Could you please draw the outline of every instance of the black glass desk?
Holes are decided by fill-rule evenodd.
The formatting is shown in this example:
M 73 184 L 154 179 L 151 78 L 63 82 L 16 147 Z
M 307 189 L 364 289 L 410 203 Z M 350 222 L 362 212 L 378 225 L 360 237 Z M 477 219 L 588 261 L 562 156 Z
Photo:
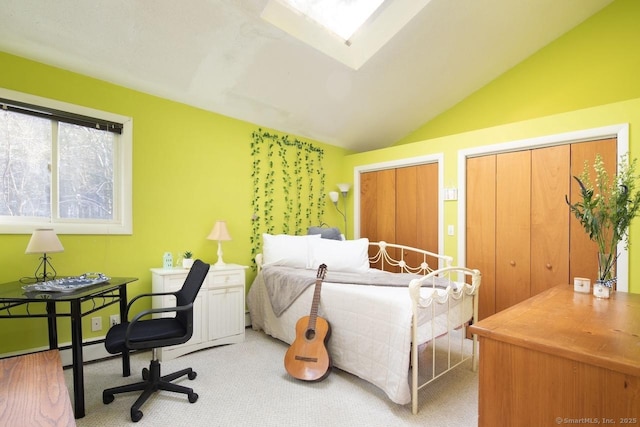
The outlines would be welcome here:
M 83 363 L 82 317 L 119 302 L 120 318 L 125 321 L 127 302 L 126 286 L 138 278 L 112 278 L 107 282 L 93 285 L 70 292 L 27 292 L 22 288 L 26 284 L 19 282 L 0 284 L 0 318 L 47 318 L 50 349 L 58 349 L 57 322 L 57 317 L 68 317 L 71 321 L 71 341 L 74 399 L 74 412 L 75 418 L 81 418 L 85 415 Z M 123 376 L 130 376 L 130 365 L 129 354 L 122 354 Z M 45 311 L 36 309 L 35 305 L 45 305 Z

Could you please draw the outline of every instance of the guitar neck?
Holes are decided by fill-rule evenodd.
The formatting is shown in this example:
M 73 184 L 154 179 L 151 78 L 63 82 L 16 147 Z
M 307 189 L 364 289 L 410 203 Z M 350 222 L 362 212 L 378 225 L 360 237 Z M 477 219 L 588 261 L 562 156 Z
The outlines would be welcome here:
M 309 318 L 309 329 L 315 330 L 318 311 L 320 299 L 322 283 L 322 278 L 315 279 L 316 280 L 314 293 Z

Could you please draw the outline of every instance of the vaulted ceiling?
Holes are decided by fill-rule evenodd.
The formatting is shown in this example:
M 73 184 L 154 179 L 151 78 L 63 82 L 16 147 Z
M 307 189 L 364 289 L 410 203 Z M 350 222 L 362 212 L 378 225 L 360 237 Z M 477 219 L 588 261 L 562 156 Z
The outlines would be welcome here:
M 381 17 L 389 3 L 424 4 L 403 27 L 359 67 L 348 66 L 273 25 L 260 17 L 269 0 L 153 0 L 55 0 L 0 0 L 0 50 L 138 90 L 267 127 L 358 151 L 387 147 L 452 106 L 609 4 L 610 0 L 388 0 L 374 19 Z M 354 36 L 354 43 L 368 31 L 375 35 L 380 30 L 371 25 Z

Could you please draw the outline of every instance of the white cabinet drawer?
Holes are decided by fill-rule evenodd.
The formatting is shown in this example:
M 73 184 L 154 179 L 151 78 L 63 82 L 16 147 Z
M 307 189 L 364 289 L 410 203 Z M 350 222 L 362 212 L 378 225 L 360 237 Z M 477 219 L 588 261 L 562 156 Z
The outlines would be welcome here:
M 245 276 L 244 275 L 244 271 L 236 272 L 216 272 L 209 275 L 208 280 L 208 284 L 210 288 L 222 287 L 234 285 L 244 285 Z
M 174 275 L 166 277 L 164 284 L 164 292 L 174 292 L 180 290 L 183 286 L 186 279 L 186 274 L 184 275 Z

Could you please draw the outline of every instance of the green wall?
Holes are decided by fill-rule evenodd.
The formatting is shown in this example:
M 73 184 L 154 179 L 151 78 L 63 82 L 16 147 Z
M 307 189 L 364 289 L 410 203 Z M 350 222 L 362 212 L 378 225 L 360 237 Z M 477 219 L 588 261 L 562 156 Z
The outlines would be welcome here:
M 442 136 L 591 107 L 640 97 L 640 3 L 636 0 L 616 0 L 601 11 L 525 60 L 456 105 L 397 142 L 399 144 L 424 140 Z
M 631 157 L 640 157 L 640 86 L 640 24 L 640 2 L 633 0 L 617 0 L 605 9 L 530 57 L 458 104 L 426 124 L 390 148 L 346 156 L 344 167 L 353 176 L 354 167 L 435 153 L 444 153 L 445 185 L 458 187 L 458 151 L 470 148 L 540 137 L 629 122 L 630 136 L 629 146 Z M 640 255 L 640 219 L 636 218 L 630 228 L 629 271 L 629 290 L 640 294 L 640 263 L 636 262 Z M 445 253 L 460 259 L 457 236 L 446 236 L 446 225 L 453 224 L 456 231 L 465 224 L 458 224 L 458 202 L 448 201 L 444 203 Z
M 258 126 L 124 88 L 0 52 L 0 87 L 134 117 L 133 160 L 133 210 L 134 232 L 132 236 L 60 236 L 66 251 L 54 256 L 55 267 L 64 275 L 98 270 L 114 276 L 131 275 L 141 278 L 131 287 L 133 295 L 150 289 L 150 268 L 160 266 L 162 253 L 168 251 L 176 253 L 189 249 L 206 261 L 215 262 L 216 243 L 205 239 L 216 219 L 226 219 L 234 241 L 224 243 L 224 261 L 250 265 L 251 195 L 251 134 Z M 353 182 L 353 169 L 358 166 L 442 152 L 444 156 L 446 186 L 458 186 L 458 150 L 499 143 L 629 122 L 631 155 L 640 157 L 640 136 L 634 131 L 640 127 L 640 28 L 640 3 L 635 0 L 617 0 L 606 8 L 447 111 L 416 130 L 390 148 L 357 154 L 313 141 L 324 148 L 327 191 L 336 182 Z M 23 254 L 30 235 L 0 235 L 0 283 L 31 275 L 37 263 L 36 256 Z M 0 325 L 0 353 L 46 345 L 44 320 L 1 320 Z M 640 251 L 632 242 L 640 233 L 640 220 L 636 219 L 631 228 L 630 267 L 630 291 L 640 293 Z M 458 231 L 458 202 L 445 202 L 445 225 L 453 224 Z M 458 258 L 457 236 L 445 236 L 445 252 Z M 343 219 L 327 204 L 325 223 L 341 225 Z M 61 342 L 68 338 L 68 324 L 60 322 Z M 350 192 L 348 212 L 353 213 L 353 196 Z M 103 314 L 103 324 L 107 324 L 108 312 Z M 90 329 L 87 318 L 83 330 Z
M 0 52 L 0 87 L 133 117 L 133 235 L 119 236 L 89 235 L 60 235 L 65 252 L 53 255 L 53 262 L 59 274 L 73 275 L 88 271 L 100 271 L 112 276 L 132 276 L 140 278 L 130 288 L 130 295 L 151 291 L 150 267 L 160 267 L 163 253 L 168 250 L 176 256 L 187 249 L 206 262 L 216 262 L 217 243 L 206 239 L 216 220 L 226 219 L 233 241 L 223 243 L 224 258 L 227 263 L 251 265 L 251 234 L 252 162 L 250 151 L 251 135 L 259 126 L 149 95 Z M 38 261 L 37 256 L 24 254 L 30 235 L 0 235 L 0 284 L 26 276 L 32 276 Z M 47 345 L 45 320 L 0 320 L 0 354 Z M 314 141 L 306 141 L 324 149 L 324 168 L 327 186 L 340 181 L 341 162 L 348 151 Z M 324 222 L 337 225 L 343 222 L 328 200 Z M 68 322 L 59 321 L 60 342 L 69 341 Z M 106 328 L 100 333 L 90 333 L 89 316 L 83 320 L 84 337 L 104 335 Z M 102 311 L 103 325 L 108 325 L 108 316 L 115 309 Z M 255 274 L 249 269 L 247 284 L 248 288 Z

